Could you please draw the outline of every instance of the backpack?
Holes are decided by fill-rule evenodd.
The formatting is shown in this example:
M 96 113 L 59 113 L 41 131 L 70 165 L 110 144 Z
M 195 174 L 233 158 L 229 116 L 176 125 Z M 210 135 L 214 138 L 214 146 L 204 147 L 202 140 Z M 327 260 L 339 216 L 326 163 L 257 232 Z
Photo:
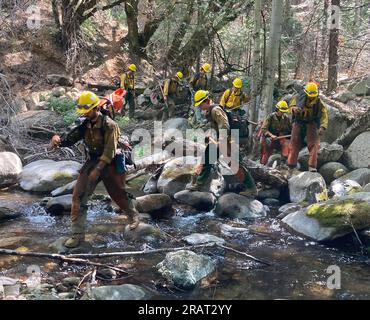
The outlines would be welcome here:
M 239 135 L 241 138 L 245 138 L 249 136 L 248 123 L 249 125 L 248 119 L 244 110 L 238 109 L 234 109 L 236 110 L 225 111 L 226 114 L 229 122 L 230 129 L 235 129 L 239 130 Z

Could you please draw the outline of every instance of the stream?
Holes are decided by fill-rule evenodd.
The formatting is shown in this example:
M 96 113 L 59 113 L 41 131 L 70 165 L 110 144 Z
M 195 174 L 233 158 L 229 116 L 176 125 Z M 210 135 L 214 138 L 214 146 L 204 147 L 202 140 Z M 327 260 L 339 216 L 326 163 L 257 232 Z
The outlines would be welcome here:
M 184 246 L 180 238 L 195 232 L 213 234 L 226 240 L 226 245 L 270 262 L 272 266 L 266 266 L 235 253 L 217 248 L 209 248 L 197 249 L 196 252 L 208 255 L 217 260 L 217 270 L 211 277 L 202 282 L 192 291 L 177 290 L 166 286 L 164 281 L 154 266 L 165 258 L 165 253 L 151 254 L 137 257 L 102 259 L 98 262 L 111 263 L 129 270 L 132 276 L 113 280 L 98 279 L 98 286 L 130 283 L 143 286 L 151 290 L 153 299 L 341 299 L 370 299 L 370 267 L 366 257 L 361 255 L 357 244 L 352 235 L 328 244 L 319 244 L 293 234 L 283 226 L 279 219 L 275 218 L 278 210 L 271 208 L 268 218 L 260 220 L 248 221 L 220 219 L 211 212 L 197 212 L 187 207 L 174 205 L 175 213 L 170 219 L 149 222 L 166 233 L 170 240 L 146 239 L 130 243 L 122 238 L 123 225 L 119 215 L 108 211 L 95 202 L 88 210 L 87 238 L 94 248 L 94 252 L 103 252 L 141 250 L 145 248 L 159 248 Z M 19 191 L 0 192 L 0 200 L 16 203 L 24 214 L 20 217 L 0 224 L 0 246 L 12 249 L 20 248 L 35 252 L 52 252 L 48 245 L 61 237 L 69 234 L 70 219 L 68 215 L 55 217 L 50 216 L 39 204 L 43 196 Z M 69 276 L 82 276 L 91 270 L 91 266 L 71 266 L 57 261 L 37 258 L 8 256 L 1 255 L 0 260 L 0 275 L 27 280 L 27 268 L 31 265 L 39 266 L 41 270 L 42 282 L 54 284 Z M 328 289 L 327 281 L 331 273 L 327 273 L 327 268 L 333 265 L 339 266 L 341 273 L 341 289 Z M 137 187 L 146 177 L 142 177 L 130 191 L 137 196 L 141 194 Z M 97 193 L 103 193 L 105 189 L 98 185 Z M 236 227 L 244 229 L 233 229 L 228 226 Z

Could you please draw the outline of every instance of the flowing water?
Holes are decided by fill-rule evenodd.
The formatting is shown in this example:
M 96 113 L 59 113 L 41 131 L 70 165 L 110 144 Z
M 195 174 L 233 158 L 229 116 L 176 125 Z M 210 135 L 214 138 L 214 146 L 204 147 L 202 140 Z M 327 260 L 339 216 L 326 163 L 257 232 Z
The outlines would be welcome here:
M 168 220 L 150 221 L 167 234 L 170 240 L 142 240 L 128 243 L 122 236 L 123 225 L 121 217 L 96 203 L 90 207 L 88 215 L 88 239 L 94 247 L 94 252 L 125 251 L 152 248 L 174 247 L 184 245 L 180 238 L 195 232 L 212 234 L 226 239 L 226 245 L 270 262 L 271 266 L 266 266 L 235 253 L 218 248 L 204 248 L 196 251 L 209 255 L 217 261 L 217 270 L 192 291 L 186 292 L 165 286 L 165 282 L 157 272 L 155 266 L 165 257 L 164 253 L 136 257 L 99 260 L 126 268 L 132 275 L 127 278 L 110 281 L 98 279 L 98 285 L 107 285 L 129 283 L 141 285 L 152 291 L 154 299 L 370 299 L 370 267 L 366 257 L 361 256 L 352 235 L 329 245 L 318 244 L 290 233 L 279 221 L 272 210 L 269 218 L 252 222 L 228 220 L 217 218 L 210 212 L 199 213 L 180 206 L 175 207 L 175 215 Z M 12 193 L 0 193 L 0 200 L 15 203 L 24 214 L 22 217 L 0 224 L 0 247 L 15 249 L 22 246 L 24 250 L 43 252 L 52 252 L 48 245 L 60 237 L 68 235 L 69 227 L 69 216 L 51 217 L 39 206 L 40 196 L 17 191 Z M 55 283 L 68 276 L 82 276 L 92 268 L 85 266 L 72 266 L 49 260 L 28 257 L 0 256 L 0 275 L 23 279 L 27 278 L 27 266 L 40 265 L 42 281 Z M 341 289 L 329 289 L 327 285 L 329 274 L 326 270 L 331 265 L 339 266 L 341 273 Z

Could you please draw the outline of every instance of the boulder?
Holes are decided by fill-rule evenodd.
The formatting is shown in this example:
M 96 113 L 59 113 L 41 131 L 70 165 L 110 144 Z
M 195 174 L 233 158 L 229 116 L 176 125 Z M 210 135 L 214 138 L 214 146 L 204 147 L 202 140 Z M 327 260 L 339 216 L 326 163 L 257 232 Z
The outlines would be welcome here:
M 370 163 L 370 150 L 369 146 L 370 136 L 370 131 L 366 131 L 358 135 L 353 141 L 345 152 L 344 155 L 344 161 L 347 166 L 352 170 L 362 168 L 367 168 Z
M 26 165 L 23 169 L 20 175 L 20 184 L 21 188 L 27 191 L 44 192 L 49 192 L 70 182 L 76 179 L 79 173 L 79 169 L 81 168 L 81 164 L 75 161 L 69 161 L 39 160 Z
M 370 95 L 370 77 L 363 79 L 349 85 L 348 88 L 349 91 L 358 96 L 365 96 Z
M 10 152 L 0 152 L 0 187 L 3 187 L 9 185 L 14 184 L 18 182 L 19 175 L 22 171 L 22 164 L 21 160 L 17 154 Z
M 280 201 L 278 199 L 270 198 L 266 198 L 262 200 L 262 203 L 267 206 L 270 207 L 279 207 L 280 205 Z
M 68 238 L 69 237 L 61 237 L 55 241 L 48 246 L 50 250 L 51 250 L 60 254 L 73 254 L 88 253 L 92 253 L 93 249 L 92 245 L 89 242 L 85 241 L 81 243 L 78 247 L 74 248 L 68 248 L 64 246 L 64 244 Z
M 66 127 L 62 116 L 55 112 L 50 110 L 33 110 L 18 114 L 12 118 L 12 122 L 22 127 L 26 130 L 33 126 L 40 127 L 50 128 L 52 125 L 53 129 L 51 130 L 56 130 Z
M 208 192 L 191 191 L 187 190 L 182 190 L 184 191 L 177 192 L 174 196 L 174 198 L 177 202 L 191 206 L 198 210 L 207 211 L 211 210 L 214 206 L 216 202 L 216 198 L 215 197 L 212 193 Z
M 46 208 L 48 212 L 52 215 L 60 215 L 70 213 L 72 201 L 72 195 L 70 194 L 66 194 L 68 195 L 64 195 L 51 198 L 46 204 Z
M 322 193 L 326 189 L 326 185 L 325 181 L 322 176 L 318 173 L 310 172 L 303 172 L 294 176 L 288 180 L 289 192 L 290 197 L 290 201 L 298 203 L 303 202 L 313 203 L 317 202 L 316 195 Z
M 38 103 L 35 110 L 46 110 L 50 109 L 50 103 L 47 101 L 42 101 Z
M 337 180 L 343 181 L 347 180 L 351 180 L 355 181 L 361 185 L 362 186 L 366 185 L 366 184 L 370 183 L 370 169 L 368 168 L 361 168 L 350 172 L 333 181 L 333 182 Z
M 171 252 L 167 254 L 165 259 L 156 266 L 159 273 L 171 283 L 172 283 L 177 287 L 187 290 L 193 289 L 200 280 L 207 276 L 215 270 L 216 264 L 212 259 L 207 256 L 195 253 L 188 250 L 180 250 L 175 252 Z
M 225 242 L 225 240 L 216 236 L 210 234 L 206 234 L 194 233 L 192 234 L 187 236 L 183 238 L 184 241 L 191 245 L 195 245 L 209 243 L 213 243 L 224 244 Z
M 370 194 L 361 192 L 351 195 L 342 197 L 338 199 L 332 199 L 321 203 L 313 204 L 306 208 L 296 212 L 291 213 L 285 217 L 282 221 L 295 231 L 317 241 L 329 241 L 353 232 L 353 228 L 360 230 L 370 226 Z
M 37 106 L 40 102 L 40 96 L 38 92 L 32 92 L 27 96 L 25 98 L 27 109 L 28 110 L 36 110 L 37 108 Z
M 68 194 L 72 194 L 73 192 L 73 190 L 77 182 L 77 180 L 75 180 L 71 182 L 52 191 L 51 194 L 54 197 L 60 196 Z
M 302 206 L 296 203 L 288 203 L 282 206 L 278 209 L 279 214 L 277 217 L 278 219 L 282 219 L 292 212 L 296 212 L 302 209 Z
M 0 201 L 0 222 L 10 220 L 17 218 L 22 215 L 22 212 L 17 205 L 13 205 L 6 203 L 2 203 L 4 202 Z
M 167 194 L 172 197 L 176 193 L 180 191 L 185 189 L 186 185 L 189 183 L 194 172 L 197 161 L 196 157 L 187 156 L 189 157 L 181 157 L 173 159 L 166 163 L 160 176 L 157 183 L 157 187 L 159 192 Z
M 55 87 L 54 89 L 53 87 L 51 94 L 55 97 L 60 97 L 66 94 L 66 92 L 65 88 L 61 87 Z
M 329 184 L 336 179 L 334 175 L 335 174 L 337 170 L 341 169 L 344 170 L 344 173 L 348 173 L 349 170 L 342 164 L 338 162 L 329 162 L 325 164 L 320 168 L 319 172 L 322 176 L 327 184 Z
M 262 200 L 267 198 L 278 199 L 280 195 L 280 191 L 281 190 L 272 188 L 273 189 L 268 189 L 262 190 L 258 192 L 257 199 Z
M 326 142 L 322 142 L 320 145 L 320 149 L 318 153 L 318 167 L 320 167 L 324 164 L 330 162 L 335 162 L 339 160 L 343 154 L 343 146 L 336 144 L 330 144 Z M 307 147 L 304 148 L 304 149 L 299 152 L 299 155 L 298 160 L 301 165 L 302 169 L 307 169 L 308 167 L 309 152 Z
M 356 98 L 356 94 L 352 93 L 354 92 L 345 91 L 343 92 L 342 92 L 333 96 L 334 99 L 338 101 L 343 103 L 347 103 L 348 101 L 353 100 Z
M 15 98 L 14 103 L 17 113 L 20 113 L 28 111 L 27 106 L 27 104 L 25 100 L 19 97 L 17 98 Z
M 362 192 L 370 192 L 370 183 L 367 184 L 362 188 Z
M 149 224 L 144 223 L 140 222 L 137 228 L 131 230 L 129 225 L 126 226 L 124 230 L 123 237 L 127 240 L 131 241 L 134 240 L 134 241 L 139 240 L 143 238 L 160 238 L 164 239 L 165 237 L 161 230 Z
M 82 299 L 101 300 L 145 300 L 150 298 L 149 293 L 144 289 L 139 286 L 130 284 L 125 284 L 121 285 L 104 286 L 92 288 L 90 292 Z
M 72 86 L 73 84 L 73 78 L 66 75 L 60 74 L 48 74 L 46 78 L 48 83 L 51 84 L 57 84 L 63 86 Z
M 142 196 L 136 198 L 136 202 L 135 206 L 138 211 L 142 213 L 149 213 L 150 215 L 159 216 L 163 216 L 170 212 L 172 208 L 172 201 L 170 197 L 168 195 L 164 194 L 151 194 L 149 195 Z
M 341 180 L 337 179 L 332 182 L 329 189 L 329 196 L 334 197 L 332 196 L 339 197 L 340 197 L 362 191 L 362 188 L 360 184 L 353 180 Z
M 215 208 L 215 212 L 218 216 L 225 217 L 245 219 L 251 219 L 263 217 L 267 215 L 267 212 L 265 207 L 262 203 L 257 200 L 254 200 L 238 194 L 232 193 L 226 193 L 219 198 Z

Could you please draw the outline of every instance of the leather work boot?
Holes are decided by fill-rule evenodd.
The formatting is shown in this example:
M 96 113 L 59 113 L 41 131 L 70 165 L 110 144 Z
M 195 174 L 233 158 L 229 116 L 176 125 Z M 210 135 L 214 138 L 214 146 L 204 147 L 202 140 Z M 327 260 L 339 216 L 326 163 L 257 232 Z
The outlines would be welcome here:
M 70 237 L 70 238 L 65 241 L 64 246 L 68 248 L 75 248 L 79 246 L 85 239 L 85 236 L 80 234 L 75 234 Z

